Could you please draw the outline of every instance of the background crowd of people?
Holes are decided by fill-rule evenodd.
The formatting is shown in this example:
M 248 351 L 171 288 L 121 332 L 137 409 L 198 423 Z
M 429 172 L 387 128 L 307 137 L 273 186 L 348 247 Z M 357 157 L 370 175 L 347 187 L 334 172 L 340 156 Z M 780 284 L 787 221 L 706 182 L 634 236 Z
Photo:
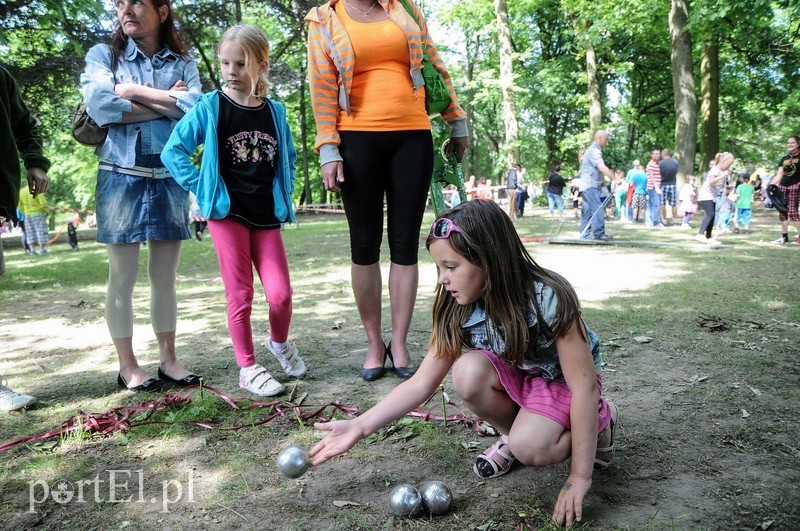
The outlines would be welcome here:
M 519 204 L 529 199 L 534 200 L 544 191 L 551 220 L 564 221 L 564 207 L 571 204 L 575 218 L 581 220 L 579 238 L 585 240 L 609 241 L 613 238 L 605 233 L 605 221 L 612 220 L 622 223 L 639 223 L 652 228 L 672 226 L 690 228 L 700 212 L 697 242 L 715 245 L 721 244 L 712 231 L 737 234 L 750 234 L 753 208 L 755 204 L 777 211 L 781 225 L 781 236 L 773 243 L 784 244 L 789 242 L 788 226 L 791 221 L 798 227 L 794 242 L 800 243 L 800 223 L 798 211 L 798 187 L 800 183 L 796 168 L 800 158 L 800 139 L 792 135 L 787 141 L 788 154 L 781 158 L 773 175 L 760 168 L 750 173 L 742 163 L 734 172 L 735 156 L 727 152 L 718 153 L 700 176 L 689 174 L 679 184 L 678 175 L 679 162 L 668 148 L 651 150 L 649 160 L 644 167 L 638 159 L 633 161 L 630 168 L 612 170 L 605 165 L 601 153 L 609 138 L 608 131 L 598 131 L 590 147 L 578 153 L 579 171 L 572 179 L 565 179 L 560 175 L 561 163 L 554 164 L 546 180 L 539 182 L 523 179 L 525 170 L 520 163 L 513 163 L 507 173 L 505 185 L 498 186 L 486 197 L 506 204 L 509 218 L 521 217 L 525 207 Z M 467 184 L 470 198 L 477 197 L 474 175 Z M 778 196 L 778 210 L 773 203 L 774 195 L 768 193 L 770 183 Z

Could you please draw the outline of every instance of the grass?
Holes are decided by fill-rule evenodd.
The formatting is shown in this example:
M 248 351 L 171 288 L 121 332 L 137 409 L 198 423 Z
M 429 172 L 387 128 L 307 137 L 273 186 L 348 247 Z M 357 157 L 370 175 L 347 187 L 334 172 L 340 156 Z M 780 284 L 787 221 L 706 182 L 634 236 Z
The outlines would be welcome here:
M 800 335 L 797 247 L 768 245 L 775 236 L 775 215 L 757 212 L 751 236 L 720 236 L 730 247 L 711 249 L 694 244 L 692 232 L 613 224 L 608 229 L 620 241 L 641 246 L 528 245 L 536 260 L 570 278 L 584 302 L 584 318 L 605 343 L 605 394 L 623 404 L 624 429 L 619 467 L 606 473 L 593 487 L 594 521 L 578 529 L 665 529 L 704 528 L 698 514 L 725 515 L 732 527 L 794 528 L 800 525 L 797 490 L 781 491 L 798 479 L 800 431 L 793 420 L 798 401 L 796 356 Z M 279 449 L 291 443 L 311 447 L 318 435 L 293 414 L 234 432 L 200 429 L 194 420 L 221 426 L 254 424 L 267 411 L 235 412 L 209 392 L 186 406 L 157 413 L 154 418 L 167 424 L 145 425 L 104 438 L 77 431 L 51 445 L 24 444 L 0 456 L 0 507 L 17 527 L 88 529 L 90 525 L 183 528 L 217 523 L 231 528 L 320 529 L 512 529 L 519 511 L 527 512 L 530 526 L 547 530 L 555 495 L 568 470 L 567 465 L 513 472 L 498 482 L 480 482 L 469 473 L 476 450 L 489 444 L 461 425 L 404 418 L 353 449 L 347 456 L 291 483 L 274 474 L 272 463 Z M 0 416 L 0 442 L 48 431 L 79 412 L 101 412 L 141 402 L 145 397 L 116 391 L 116 360 L 102 319 L 107 268 L 104 248 L 86 239 L 77 253 L 57 244 L 49 256 L 29 257 L 7 247 L 7 273 L 0 281 L 3 306 L 14 310 L 0 319 L 0 339 L 7 353 L 0 368 L 13 387 L 40 396 L 38 408 Z M 350 288 L 347 228 L 342 216 L 306 216 L 284 231 L 295 295 L 292 333 L 311 372 L 298 383 L 293 398 L 311 406 L 334 402 L 369 408 L 398 382 L 392 375 L 367 386 L 356 377 L 365 346 Z M 241 400 L 225 317 L 223 291 L 211 242 L 184 244 L 180 266 L 178 351 L 189 367 L 211 377 L 211 384 Z M 156 507 L 100 503 L 81 507 L 48 503 L 32 516 L 25 513 L 30 479 L 86 478 L 112 468 L 146 470 L 148 490 L 191 469 L 198 473 L 196 503 L 163 516 Z M 385 496 L 393 482 L 433 477 L 444 478 L 457 489 L 457 509 L 441 519 L 400 520 L 385 511 Z M 136 346 L 145 367 L 154 373 L 157 355 L 148 320 L 147 248 L 140 255 L 140 280 L 135 291 Z M 425 249 L 420 250 L 421 284 L 410 340 L 416 359 L 426 346 L 435 274 Z M 516 222 L 521 237 L 575 234 L 575 226 L 552 225 L 540 209 Z M 684 489 L 711 500 L 701 511 L 691 503 L 650 505 L 656 492 L 683 500 L 671 481 L 696 475 L 706 476 Z M 254 305 L 254 333 L 257 340 L 266 334 L 266 305 L 257 295 Z M 715 333 L 698 323 L 700 313 L 717 317 L 731 328 Z M 334 500 L 358 502 L 358 506 L 331 507 Z M 668 247 L 647 244 L 687 244 Z

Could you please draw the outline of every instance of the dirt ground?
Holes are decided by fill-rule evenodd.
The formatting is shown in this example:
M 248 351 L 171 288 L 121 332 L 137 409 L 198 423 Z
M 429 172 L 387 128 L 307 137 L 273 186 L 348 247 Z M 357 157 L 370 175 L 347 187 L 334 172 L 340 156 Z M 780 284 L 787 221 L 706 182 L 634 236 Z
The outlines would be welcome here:
M 619 406 L 622 426 L 617 438 L 617 454 L 610 469 L 596 472 L 583 514 L 588 529 L 800 529 L 800 442 L 798 424 L 800 325 L 787 318 L 786 304 L 797 304 L 797 274 L 785 287 L 775 286 L 764 297 L 764 308 L 744 314 L 712 304 L 716 297 L 728 297 L 737 305 L 741 283 L 726 281 L 693 298 L 692 265 L 707 269 L 726 267 L 725 260 L 749 260 L 753 271 L 770 268 L 770 257 L 754 245 L 712 255 L 703 249 L 680 253 L 671 250 L 537 245 L 530 248 L 541 265 L 556 268 L 576 285 L 588 324 L 600 334 L 605 352 L 604 393 Z M 71 438 L 53 447 L 31 443 L 0 453 L 0 529 L 87 529 L 442 529 L 487 531 L 516 529 L 518 511 L 526 512 L 532 529 L 544 528 L 556 496 L 568 472 L 568 463 L 541 469 L 518 467 L 500 479 L 482 480 L 470 471 L 476 453 L 494 442 L 462 423 L 429 421 L 430 427 L 412 435 L 402 426 L 293 481 L 282 477 L 273 465 L 277 451 L 287 444 L 311 445 L 316 437 L 290 413 L 259 426 L 229 432 L 162 428 L 79 441 Z M 0 443 L 11 439 L 26 425 L 24 433 L 39 433 L 61 424 L 78 411 L 102 411 L 142 401 L 113 387 L 116 365 L 102 317 L 103 291 L 96 286 L 61 288 L 57 279 L 13 300 L 14 308 L 0 316 L 1 370 L 16 388 L 40 396 L 41 405 L 26 412 L 0 416 Z M 316 274 L 294 274 L 295 304 L 293 335 L 311 371 L 284 400 L 312 405 L 335 403 L 368 407 L 400 381 L 392 374 L 370 385 L 357 376 L 365 346 L 349 289 L 349 268 L 339 259 L 320 267 L 309 250 L 288 248 L 292 260 Z M 237 400 L 247 398 L 238 388 L 223 312 L 221 283 L 202 271 L 186 274 L 180 297 L 179 352 L 190 353 L 188 365 L 211 379 L 211 384 Z M 444 480 L 454 492 L 455 502 L 446 516 L 402 520 L 391 515 L 386 496 L 398 482 L 417 484 L 430 479 Z M 422 266 L 418 306 L 410 341 L 417 360 L 427 341 L 434 271 Z M 157 361 L 146 319 L 136 319 L 137 350 L 152 352 L 143 360 L 154 373 Z M 87 502 L 57 500 L 57 490 L 76 492 L 78 482 L 100 477 L 104 484 L 85 482 Z M 112 470 L 127 486 L 116 500 L 108 500 Z M 147 314 L 146 287 L 137 287 L 137 314 Z M 715 331 L 708 314 L 720 314 L 730 329 Z M 247 424 L 253 417 L 223 417 L 226 422 Z M 280 372 L 274 361 L 266 360 L 262 346 L 259 361 Z M 101 260 L 102 252 L 87 244 L 84 251 Z M 445 381 L 451 400 L 460 402 Z M 264 316 L 263 303 L 254 310 Z

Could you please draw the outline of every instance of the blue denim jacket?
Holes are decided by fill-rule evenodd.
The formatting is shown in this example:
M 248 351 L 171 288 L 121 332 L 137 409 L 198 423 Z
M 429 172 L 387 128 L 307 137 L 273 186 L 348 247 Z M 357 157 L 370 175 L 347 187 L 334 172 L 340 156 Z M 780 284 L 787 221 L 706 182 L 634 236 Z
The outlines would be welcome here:
M 479 300 L 474 303 L 473 310 L 466 320 L 463 326 L 466 341 L 471 348 L 489 351 L 501 357 L 505 349 L 505 344 L 501 335 L 496 332 L 488 336 L 487 328 L 495 328 L 489 319 L 487 327 L 487 318 L 483 300 Z M 518 368 L 524 371 L 550 379 L 563 379 L 555 339 L 540 336 L 535 358 L 527 357 Z M 540 310 L 543 318 L 548 324 L 552 325 L 556 314 L 558 303 L 557 297 L 551 288 L 540 282 L 535 282 L 535 291 Z M 593 331 L 586 326 L 589 339 L 589 343 L 596 374 L 600 374 L 602 361 L 599 338 Z M 529 327 L 537 326 L 536 312 L 530 303 L 527 320 Z
M 160 154 L 169 137 L 172 128 L 176 122 L 166 117 L 142 122 L 126 124 L 121 123 L 123 113 L 132 111 L 132 102 L 119 97 L 114 91 L 115 84 L 133 83 L 164 90 L 170 89 L 179 80 L 183 80 L 188 87 L 188 91 L 171 91 L 171 96 L 175 98 L 178 107 L 186 113 L 202 95 L 198 69 L 194 61 L 181 56 L 165 48 L 155 54 L 151 59 L 139 49 L 133 39 L 128 39 L 127 47 L 113 75 L 111 65 L 112 56 L 110 46 L 103 44 L 96 45 L 90 49 L 86 57 L 86 68 L 81 76 L 81 84 L 89 115 L 100 125 L 108 127 L 108 135 L 105 141 L 96 148 L 96 153 L 100 159 L 110 161 L 119 166 L 129 168 L 135 165 L 137 140 L 141 142 L 140 153 L 144 155 L 156 155 Z

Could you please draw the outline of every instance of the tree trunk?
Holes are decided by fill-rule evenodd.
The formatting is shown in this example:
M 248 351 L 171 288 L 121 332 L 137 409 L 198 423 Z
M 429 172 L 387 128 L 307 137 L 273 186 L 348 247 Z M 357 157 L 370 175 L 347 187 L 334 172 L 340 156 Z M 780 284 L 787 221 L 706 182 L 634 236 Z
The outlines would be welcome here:
M 512 48 L 506 0 L 494 0 L 498 30 L 500 67 L 500 84 L 503 104 L 502 111 L 503 122 L 506 127 L 504 148 L 508 162 L 519 162 L 520 158 L 519 137 L 519 128 L 516 113 L 516 103 L 515 99 L 512 56 Z
M 702 132 L 701 143 L 702 166 L 700 170 L 701 173 L 706 171 L 710 162 L 719 151 L 719 46 L 717 38 L 713 36 L 703 45 L 701 64 L 701 107 L 700 111 Z
M 310 180 L 309 169 L 308 144 L 307 109 L 307 90 L 306 77 L 302 76 L 300 82 L 300 104 L 299 108 L 300 122 L 300 132 L 302 149 L 300 154 L 302 159 L 303 185 L 303 192 L 300 199 L 300 205 L 307 204 L 313 204 L 313 199 Z
M 482 153 L 482 146 L 480 140 L 480 135 L 476 134 L 476 122 L 473 108 L 470 104 L 466 109 L 470 148 L 467 152 L 467 157 L 462 161 L 465 177 L 476 172 L 482 173 L 481 159 Z M 467 38 L 466 46 L 467 52 L 466 76 L 467 88 L 461 101 L 473 101 L 474 95 L 474 91 L 472 88 L 476 64 L 475 58 L 477 54 L 476 50 L 480 49 L 481 40 L 479 35 L 472 35 Z
M 592 43 L 587 43 L 585 49 L 588 92 L 589 108 L 589 131 L 591 136 L 600 128 L 602 121 L 602 109 L 600 93 L 600 86 L 599 77 L 597 71 L 597 64 L 595 51 Z
M 686 175 L 694 173 L 694 165 L 697 137 L 697 119 L 696 96 L 693 75 L 692 50 L 691 34 L 687 30 L 689 0 L 672 0 L 669 17 L 669 26 L 671 38 L 671 56 L 673 87 L 675 103 L 675 157 L 679 162 L 677 180 L 678 188 L 685 182 Z

